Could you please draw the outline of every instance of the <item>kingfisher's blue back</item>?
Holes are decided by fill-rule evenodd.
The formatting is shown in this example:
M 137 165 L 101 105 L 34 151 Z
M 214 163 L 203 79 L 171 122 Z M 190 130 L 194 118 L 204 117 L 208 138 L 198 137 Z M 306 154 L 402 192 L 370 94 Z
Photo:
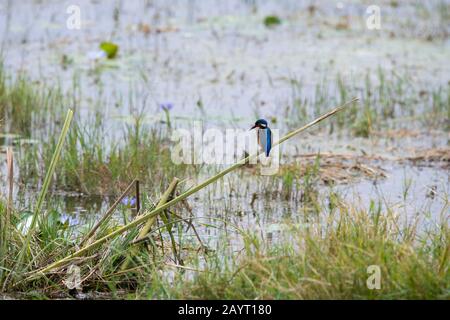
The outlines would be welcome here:
M 258 144 L 261 146 L 265 153 L 267 158 L 269 156 L 272 146 L 272 133 L 269 127 L 265 128 L 258 128 Z

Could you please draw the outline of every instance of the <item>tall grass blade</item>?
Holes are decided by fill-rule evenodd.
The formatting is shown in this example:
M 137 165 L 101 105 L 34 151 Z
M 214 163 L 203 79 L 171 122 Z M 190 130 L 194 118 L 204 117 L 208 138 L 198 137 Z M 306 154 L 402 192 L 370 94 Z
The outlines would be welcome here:
M 13 151 L 10 146 L 7 150 L 7 161 L 8 183 L 8 195 L 6 215 L 5 223 L 4 228 L 5 235 L 4 240 L 5 241 L 4 246 L 5 253 L 7 252 L 7 248 L 9 241 L 9 235 L 11 227 L 11 218 L 13 206 L 13 184 L 14 172 L 13 155 Z
M 73 112 L 70 108 L 67 113 L 65 121 L 59 138 L 54 152 L 52 157 L 50 165 L 47 171 L 41 191 L 39 195 L 30 226 L 27 232 L 24 245 L 21 251 L 20 251 L 16 266 L 20 268 L 23 260 L 24 254 L 28 251 L 31 239 L 35 231 L 37 221 L 41 212 L 42 208 L 52 177 L 54 174 L 56 166 L 60 156 L 64 141 L 66 137 L 72 121 L 73 117 Z
M 2 283 L 4 278 L 3 277 L 5 264 L 8 254 L 8 246 L 10 242 L 11 222 L 11 218 L 13 206 L 13 178 L 14 174 L 13 167 L 13 152 L 10 146 L 7 150 L 7 169 L 8 189 L 8 193 L 6 210 L 2 209 L 3 213 L 0 212 L 0 283 Z

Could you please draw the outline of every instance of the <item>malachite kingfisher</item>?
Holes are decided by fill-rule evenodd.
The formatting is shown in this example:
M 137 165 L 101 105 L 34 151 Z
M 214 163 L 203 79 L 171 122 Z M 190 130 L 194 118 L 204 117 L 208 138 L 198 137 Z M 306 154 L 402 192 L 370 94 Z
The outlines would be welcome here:
M 258 143 L 263 150 L 264 150 L 266 157 L 268 157 L 270 153 L 272 146 L 273 141 L 272 140 L 272 133 L 269 127 L 268 126 L 268 122 L 264 119 L 260 119 L 256 121 L 254 125 L 250 130 L 257 128 L 257 133 Z

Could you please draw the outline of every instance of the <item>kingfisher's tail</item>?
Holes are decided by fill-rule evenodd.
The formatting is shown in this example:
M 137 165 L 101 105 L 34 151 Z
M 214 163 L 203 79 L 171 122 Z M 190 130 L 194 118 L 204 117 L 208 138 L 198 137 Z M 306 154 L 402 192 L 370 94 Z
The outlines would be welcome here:
M 270 129 L 268 127 L 267 129 L 267 133 L 266 137 L 267 141 L 266 142 L 266 146 L 265 151 L 266 157 L 270 157 L 269 156 L 272 146 L 272 133 Z

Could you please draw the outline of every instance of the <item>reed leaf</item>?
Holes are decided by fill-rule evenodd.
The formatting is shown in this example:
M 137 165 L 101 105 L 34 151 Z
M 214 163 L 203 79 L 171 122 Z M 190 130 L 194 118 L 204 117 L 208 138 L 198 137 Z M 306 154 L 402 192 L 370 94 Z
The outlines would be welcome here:
M 7 161 L 8 183 L 8 196 L 6 212 L 6 216 L 4 228 L 4 235 L 5 233 L 4 239 L 5 243 L 3 244 L 5 254 L 8 251 L 9 235 L 11 227 L 11 218 L 13 206 L 13 184 L 14 172 L 13 155 L 13 151 L 10 146 L 7 150 Z
M 35 231 L 36 225 L 39 215 L 41 212 L 44 201 L 47 194 L 50 183 L 55 171 L 56 165 L 60 157 L 64 141 L 66 137 L 72 121 L 73 117 L 73 110 L 69 109 L 67 113 L 65 121 L 54 152 L 42 186 L 33 215 L 31 223 L 26 235 L 24 246 L 20 252 L 17 262 L 16 266 L 21 267 L 22 262 L 25 252 L 29 249 L 29 245 L 32 237 Z
M 10 241 L 11 223 L 11 219 L 13 203 L 13 152 L 11 147 L 8 147 L 6 152 L 7 164 L 8 194 L 6 208 L 2 208 L 2 204 L 0 204 L 0 269 L 0 283 L 4 282 L 3 281 L 3 275 L 6 270 L 4 270 L 6 259 L 8 255 Z

